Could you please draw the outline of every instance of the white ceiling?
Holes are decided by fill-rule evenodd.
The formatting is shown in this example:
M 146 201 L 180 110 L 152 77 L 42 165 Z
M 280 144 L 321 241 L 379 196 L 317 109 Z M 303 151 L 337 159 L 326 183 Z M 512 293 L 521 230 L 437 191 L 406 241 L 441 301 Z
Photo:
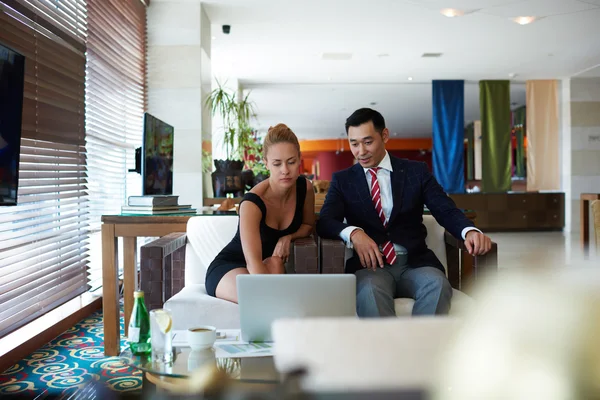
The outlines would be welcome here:
M 431 131 L 431 79 L 463 79 L 469 82 L 466 87 L 465 116 L 467 121 L 479 118 L 478 81 L 484 79 L 509 79 L 509 73 L 517 74 L 511 91 L 512 101 L 521 105 L 525 102 L 524 80 L 570 77 L 600 64 L 600 0 L 289 0 L 213 0 L 204 2 L 212 25 L 212 69 L 217 78 L 236 77 L 245 88 L 253 89 L 251 97 L 257 104 L 260 129 L 284 121 L 302 138 L 339 137 L 346 117 L 355 109 L 377 101 L 374 107 L 383 113 L 392 132 L 398 132 L 400 136 L 429 136 Z M 450 7 L 468 11 L 467 15 L 457 18 L 448 18 L 440 14 L 440 9 Z M 518 16 L 543 17 L 532 24 L 520 26 L 509 19 Z M 322 53 L 341 53 L 348 60 L 323 60 Z M 427 51 L 444 53 L 441 58 L 421 58 Z M 231 35 L 224 35 L 221 31 L 221 24 L 231 24 Z

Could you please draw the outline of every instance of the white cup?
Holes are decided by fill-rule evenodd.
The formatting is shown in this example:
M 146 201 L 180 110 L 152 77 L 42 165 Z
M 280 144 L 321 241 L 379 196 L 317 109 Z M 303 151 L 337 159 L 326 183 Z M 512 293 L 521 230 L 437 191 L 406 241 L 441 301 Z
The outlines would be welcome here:
M 212 326 L 196 326 L 187 330 L 188 343 L 192 350 L 196 351 L 211 348 L 216 340 L 216 327 Z

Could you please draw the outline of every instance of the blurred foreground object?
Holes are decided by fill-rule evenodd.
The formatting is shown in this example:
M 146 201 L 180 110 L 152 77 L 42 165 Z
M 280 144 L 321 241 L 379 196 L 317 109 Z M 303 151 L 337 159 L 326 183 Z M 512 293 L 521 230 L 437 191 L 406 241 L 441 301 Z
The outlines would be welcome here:
M 473 399 L 600 399 L 600 298 L 600 274 L 597 270 L 566 268 L 547 273 L 538 270 L 534 272 L 514 274 L 506 273 L 492 285 L 481 289 L 476 307 L 465 319 L 464 324 L 442 360 L 440 378 L 433 394 L 434 400 Z
M 307 370 L 301 385 L 302 390 L 309 393 L 331 392 L 346 393 L 399 392 L 405 390 L 418 390 L 431 388 L 441 353 L 450 346 L 449 339 L 460 325 L 460 319 L 440 316 L 436 317 L 402 318 L 316 318 L 282 319 L 275 321 L 272 326 L 274 342 L 274 359 L 276 368 L 283 373 L 300 368 Z

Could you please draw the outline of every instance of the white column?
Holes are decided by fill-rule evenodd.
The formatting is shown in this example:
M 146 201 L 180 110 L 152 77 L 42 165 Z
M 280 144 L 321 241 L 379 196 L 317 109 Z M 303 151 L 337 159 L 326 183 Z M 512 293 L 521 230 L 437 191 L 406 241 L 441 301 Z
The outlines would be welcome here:
M 580 225 L 580 210 L 579 201 L 581 193 L 600 193 L 600 78 L 572 78 L 570 84 L 570 95 L 571 155 L 570 169 L 571 181 L 571 230 L 579 233 Z
M 482 135 L 481 120 L 477 121 L 474 121 L 474 176 L 475 180 L 482 180 Z
M 201 207 L 203 199 L 202 146 L 203 132 L 210 132 L 210 121 L 202 111 L 206 86 L 206 76 L 210 77 L 210 22 L 200 3 L 181 1 L 164 3 L 152 1 L 147 13 L 148 31 L 148 112 L 174 126 L 174 194 L 179 195 L 180 204 L 191 204 L 195 207 Z

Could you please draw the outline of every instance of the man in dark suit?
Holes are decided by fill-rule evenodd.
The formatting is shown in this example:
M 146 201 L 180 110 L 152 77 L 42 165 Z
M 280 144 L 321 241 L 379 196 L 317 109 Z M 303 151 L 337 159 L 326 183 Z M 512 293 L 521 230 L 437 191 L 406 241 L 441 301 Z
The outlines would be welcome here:
M 452 289 L 441 263 L 431 250 L 427 248 L 425 240 L 427 234 L 422 217 L 425 204 L 438 222 L 455 237 L 463 239 L 469 252 L 476 255 L 484 254 L 491 249 L 491 239 L 480 232 L 447 195 L 429 171 L 425 163 L 396 158 L 389 155 L 385 149 L 389 136 L 383 116 L 375 110 L 365 108 L 355 111 L 346 121 L 346 128 L 351 150 L 358 163 L 352 167 L 334 174 L 317 225 L 317 232 L 322 238 L 343 239 L 347 246 L 354 249 L 354 256 L 346 262 L 346 272 L 357 274 L 357 314 L 362 317 L 395 316 L 394 298 L 407 297 L 415 299 L 412 315 L 447 314 L 450 308 Z

